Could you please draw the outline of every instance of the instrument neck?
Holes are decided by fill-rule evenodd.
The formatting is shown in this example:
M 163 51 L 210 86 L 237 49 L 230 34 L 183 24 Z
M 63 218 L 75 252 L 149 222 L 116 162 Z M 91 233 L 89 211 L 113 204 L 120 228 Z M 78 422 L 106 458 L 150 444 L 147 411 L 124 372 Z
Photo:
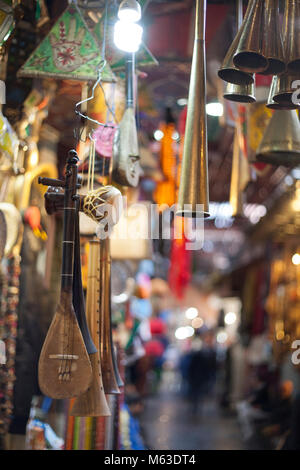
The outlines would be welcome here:
M 61 283 L 61 287 L 62 291 L 71 292 L 73 283 L 73 269 L 74 253 L 75 231 L 75 225 L 77 206 L 77 202 L 75 197 L 76 193 L 77 177 L 77 166 L 73 164 L 68 164 L 65 178 L 64 209 L 63 236 L 62 260 Z
M 135 63 L 135 53 L 128 53 L 126 57 L 126 108 L 134 108 L 134 85 Z

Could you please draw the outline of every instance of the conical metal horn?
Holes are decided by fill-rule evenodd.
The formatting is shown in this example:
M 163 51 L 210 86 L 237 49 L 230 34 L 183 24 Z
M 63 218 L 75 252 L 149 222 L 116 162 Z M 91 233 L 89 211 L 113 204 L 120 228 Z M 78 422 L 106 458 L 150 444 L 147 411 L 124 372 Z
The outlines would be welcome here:
M 279 74 L 285 71 L 286 66 L 284 60 L 283 46 L 279 13 L 279 0 L 265 0 L 264 12 L 263 38 L 262 43 L 262 52 L 268 61 L 268 65 L 267 69 L 258 73 L 266 75 L 272 75 Z
M 284 110 L 280 111 L 275 111 L 271 119 L 258 148 L 256 156 L 257 160 L 274 165 L 278 165 L 291 166 L 296 164 L 300 164 L 300 125 L 298 115 L 296 110 Z
M 206 8 L 206 0 L 197 0 L 196 6 L 195 36 L 190 83 L 184 145 L 178 201 L 177 215 L 189 217 L 205 217 L 209 216 L 208 174 L 207 151 L 207 144 L 206 101 L 206 72 L 205 49 L 205 30 Z
M 285 0 L 285 8 L 283 22 L 283 38 L 285 59 L 287 64 L 287 70 L 293 73 L 300 72 L 300 0 Z
M 253 84 L 245 85 L 238 85 L 230 83 L 227 84 L 226 90 L 223 96 L 226 99 L 230 101 L 244 103 L 252 103 L 256 101 L 255 94 L 255 86 L 253 82 Z
M 233 60 L 241 35 L 242 31 L 239 32 L 232 43 L 224 59 L 222 66 L 218 72 L 218 76 L 223 80 L 229 83 L 240 85 L 250 85 L 254 83 L 254 78 L 252 74 L 240 70 L 234 65 Z
M 243 0 L 237 0 L 237 34 L 225 56 L 222 66 L 218 72 L 218 76 L 223 80 L 229 83 L 237 85 L 250 85 L 254 83 L 254 77 L 250 73 L 244 72 L 238 69 L 233 63 L 233 57 L 240 39 L 242 31 L 240 29 L 243 19 Z
M 289 73 L 285 73 L 277 77 L 277 87 L 273 96 L 273 100 L 279 104 L 283 104 L 294 105 L 294 109 L 298 108 L 297 104 L 293 103 L 292 99 L 292 95 L 293 95 L 295 91 L 295 87 L 293 85 L 294 81 L 298 79 L 296 76 Z
M 233 60 L 234 65 L 243 71 L 253 73 L 261 72 L 267 69 L 268 65 L 268 61 L 263 52 L 263 42 L 264 10 L 264 2 L 261 0 L 249 0 L 248 6 L 245 15 L 239 34 L 241 35 L 236 50 Z
M 240 188 L 240 151 L 239 134 L 238 129 L 236 126 L 235 131 L 233 145 L 233 149 L 232 166 L 231 177 L 230 194 L 229 201 L 232 208 L 232 214 L 234 217 L 243 215 L 243 193 Z
M 293 103 L 291 99 L 287 102 L 282 101 L 279 103 L 274 101 L 273 97 L 279 93 L 279 82 L 280 77 L 276 76 L 273 76 L 269 94 L 268 99 L 266 106 L 270 109 L 277 110 L 286 110 L 299 109 L 299 106 Z

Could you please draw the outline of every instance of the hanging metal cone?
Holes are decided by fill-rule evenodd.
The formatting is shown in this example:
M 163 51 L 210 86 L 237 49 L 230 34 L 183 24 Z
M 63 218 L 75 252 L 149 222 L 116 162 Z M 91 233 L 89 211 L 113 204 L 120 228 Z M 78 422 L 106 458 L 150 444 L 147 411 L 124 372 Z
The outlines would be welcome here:
M 300 72 L 300 4 L 300 0 L 285 0 L 285 8 L 283 22 L 283 33 L 284 53 L 288 71 L 295 73 Z
M 262 54 L 268 59 L 268 65 L 267 69 L 258 73 L 265 75 L 272 75 L 284 72 L 286 66 L 284 61 L 283 46 L 279 16 L 279 0 L 265 0 L 264 13 L 264 24 L 262 30 L 263 37 L 262 42 Z
M 237 34 L 225 56 L 222 66 L 218 72 L 218 76 L 223 80 L 229 83 L 237 85 L 250 85 L 254 83 L 254 77 L 250 73 L 244 72 L 240 70 L 234 65 L 233 60 L 234 55 L 241 36 L 241 29 L 240 29 L 243 19 L 243 0 L 237 0 L 236 4 L 237 6 Z
M 293 87 L 294 80 L 298 80 L 296 76 L 289 73 L 285 73 L 277 77 L 277 87 L 273 96 L 273 100 L 278 103 L 288 104 L 292 105 L 293 104 L 292 100 L 292 96 L 295 91 L 295 87 Z M 297 106 L 295 106 L 296 110 Z
M 207 129 L 205 104 L 206 100 L 206 72 L 205 49 L 205 31 L 206 9 L 206 0 L 197 0 L 196 5 L 196 20 L 195 37 L 190 82 L 188 103 L 186 124 L 180 181 L 177 215 L 185 217 L 209 217 L 208 172 Z
M 253 73 L 262 72 L 268 68 L 268 59 L 264 56 L 263 47 L 264 21 L 265 8 L 264 10 L 264 3 L 260 0 L 249 0 L 248 6 L 245 15 L 242 25 L 239 32 L 240 36 L 233 59 L 234 65 L 241 70 L 246 72 Z
M 256 101 L 255 94 L 255 86 L 253 82 L 253 84 L 245 85 L 238 85 L 230 83 L 227 84 L 226 90 L 223 96 L 226 99 L 230 101 L 244 103 L 252 103 Z
M 295 110 L 284 110 L 280 111 L 275 111 L 265 132 L 256 154 L 257 160 L 267 163 L 275 165 L 292 166 L 300 163 L 300 125 L 298 115 Z
M 240 183 L 239 185 L 240 175 L 240 150 L 238 130 L 236 126 L 234 137 L 233 146 L 232 168 L 231 175 L 230 196 L 229 201 L 232 207 L 232 214 L 234 217 L 243 215 L 243 193 L 240 189 Z
M 287 90 L 287 87 L 284 91 L 283 76 L 273 76 L 267 103 L 266 105 L 269 109 L 280 110 L 288 110 L 299 109 L 299 106 L 293 103 L 291 98 L 293 97 L 291 95 L 294 90 L 290 89 L 290 91 Z M 275 101 L 275 95 L 278 101 Z
M 218 76 L 223 80 L 229 83 L 240 85 L 250 85 L 254 83 L 254 78 L 252 74 L 240 70 L 234 65 L 233 61 L 233 57 L 236 52 L 236 49 L 239 42 L 241 35 L 241 31 L 236 37 L 232 43 L 224 59 L 222 66 L 218 72 Z

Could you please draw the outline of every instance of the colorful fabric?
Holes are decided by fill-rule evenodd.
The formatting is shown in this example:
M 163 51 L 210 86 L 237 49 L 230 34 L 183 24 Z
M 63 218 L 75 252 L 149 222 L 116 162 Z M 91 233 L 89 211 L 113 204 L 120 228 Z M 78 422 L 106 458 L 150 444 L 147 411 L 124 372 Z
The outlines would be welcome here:
M 98 70 L 101 65 L 102 59 L 99 45 L 97 40 L 89 29 L 78 7 L 74 4 L 70 4 L 61 16 L 56 22 L 49 33 L 38 46 L 18 72 L 18 76 L 35 77 L 45 77 L 72 79 L 85 81 L 90 80 L 95 81 L 98 77 Z M 116 79 L 107 63 L 102 72 L 102 81 L 112 82 Z

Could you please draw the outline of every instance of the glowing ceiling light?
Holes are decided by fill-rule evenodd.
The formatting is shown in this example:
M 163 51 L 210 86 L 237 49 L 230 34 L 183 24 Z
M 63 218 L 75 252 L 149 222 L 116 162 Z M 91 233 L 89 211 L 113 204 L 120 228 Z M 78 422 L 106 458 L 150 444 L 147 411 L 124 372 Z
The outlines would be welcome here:
M 223 116 L 224 111 L 223 106 L 221 103 L 217 102 L 213 102 L 211 103 L 207 103 L 206 106 L 206 113 L 211 116 L 215 117 L 219 117 Z
M 295 265 L 300 265 L 300 254 L 296 253 L 292 256 L 292 263 Z
M 114 42 L 118 49 L 127 52 L 137 52 L 141 43 L 142 37 L 143 29 L 140 25 L 133 23 L 128 24 L 121 21 L 117 21 L 115 25 L 114 32 Z
M 191 307 L 187 309 L 185 313 L 186 318 L 190 319 L 191 320 L 192 320 L 198 316 L 198 309 L 194 307 Z
M 141 7 L 139 3 L 135 0 L 123 0 L 119 6 L 118 15 L 119 20 L 123 22 L 132 23 L 138 22 L 141 18 Z
M 224 320 L 227 325 L 231 325 L 235 323 L 237 319 L 237 317 L 235 313 L 233 312 L 229 312 L 225 315 Z

